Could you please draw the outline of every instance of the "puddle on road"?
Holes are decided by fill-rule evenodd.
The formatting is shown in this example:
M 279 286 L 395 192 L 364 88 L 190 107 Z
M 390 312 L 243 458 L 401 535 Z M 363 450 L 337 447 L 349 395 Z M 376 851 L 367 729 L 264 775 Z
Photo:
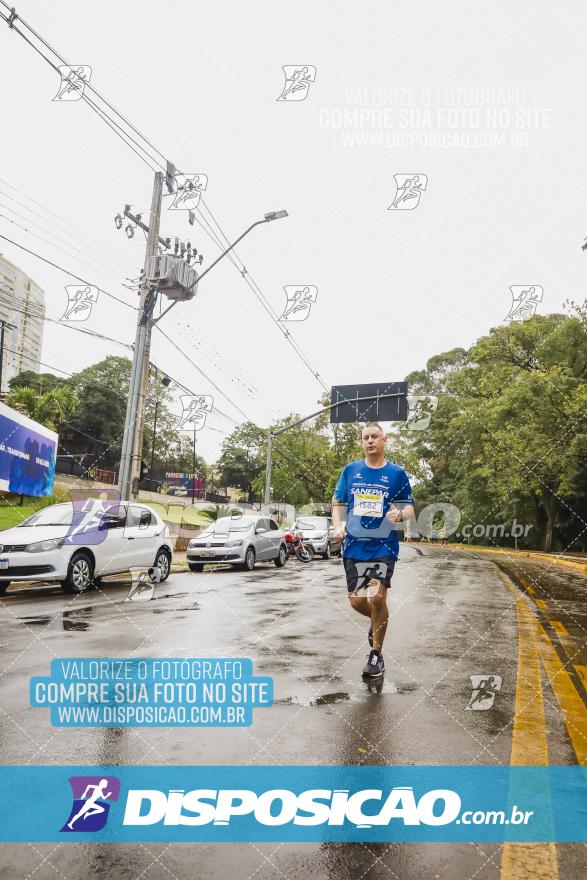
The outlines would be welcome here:
M 347 689 L 328 693 L 309 696 L 301 693 L 274 700 L 275 705 L 296 705 L 308 708 L 317 708 L 326 707 L 342 703 L 364 703 L 375 696 L 386 696 L 395 695 L 403 691 L 392 681 L 383 676 L 377 679 L 353 681 L 346 681 Z M 321 677 L 333 682 L 337 677 L 325 675 Z M 308 682 L 316 680 L 317 676 L 313 676 Z
M 84 631 L 88 629 L 90 625 L 89 619 L 92 615 L 93 610 L 91 606 L 85 606 L 61 612 L 61 614 L 52 615 L 40 615 L 22 616 L 15 618 L 26 626 L 48 626 L 54 622 L 58 628 L 61 624 L 61 627 L 64 631 Z
M 37 625 L 42 626 L 50 624 L 56 618 L 49 616 L 40 616 L 22 617 L 15 618 L 20 621 L 25 625 L 33 626 Z

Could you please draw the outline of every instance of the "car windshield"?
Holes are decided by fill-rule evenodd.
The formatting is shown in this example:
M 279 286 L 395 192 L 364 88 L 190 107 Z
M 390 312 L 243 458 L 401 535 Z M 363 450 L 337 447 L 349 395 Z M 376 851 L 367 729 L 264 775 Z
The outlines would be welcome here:
M 214 525 L 213 530 L 215 532 L 225 534 L 234 531 L 246 531 L 252 527 L 256 521 L 256 517 L 222 517 L 218 519 Z
M 52 505 L 33 514 L 18 525 L 18 527 L 55 526 L 70 525 L 73 513 L 73 508 L 71 504 L 66 503 L 64 504 Z
M 308 517 L 306 518 L 296 520 L 295 527 L 296 528 L 304 530 L 328 530 L 328 520 L 324 517 Z

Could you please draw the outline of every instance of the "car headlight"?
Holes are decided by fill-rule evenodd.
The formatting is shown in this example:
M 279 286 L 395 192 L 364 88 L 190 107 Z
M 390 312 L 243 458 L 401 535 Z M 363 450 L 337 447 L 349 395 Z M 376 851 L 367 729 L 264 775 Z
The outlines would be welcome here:
M 25 552 L 30 552 L 34 553 L 50 551 L 61 546 L 63 542 L 63 538 L 56 538 L 28 544 L 25 549 Z
M 242 539 L 240 540 L 231 540 L 227 542 L 226 542 L 225 546 L 228 547 L 232 547 L 241 546 L 243 542 Z
M 326 533 L 324 532 L 318 532 L 320 533 L 315 533 L 312 537 L 320 540 L 326 537 Z

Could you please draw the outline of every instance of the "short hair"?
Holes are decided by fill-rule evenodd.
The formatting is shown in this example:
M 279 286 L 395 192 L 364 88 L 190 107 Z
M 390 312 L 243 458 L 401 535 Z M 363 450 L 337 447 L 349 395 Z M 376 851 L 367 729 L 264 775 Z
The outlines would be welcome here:
M 372 421 L 370 421 L 361 427 L 360 432 L 360 436 L 362 439 L 362 434 L 365 429 L 369 427 L 373 427 L 377 428 L 384 436 L 384 432 L 383 429 L 379 423 Z

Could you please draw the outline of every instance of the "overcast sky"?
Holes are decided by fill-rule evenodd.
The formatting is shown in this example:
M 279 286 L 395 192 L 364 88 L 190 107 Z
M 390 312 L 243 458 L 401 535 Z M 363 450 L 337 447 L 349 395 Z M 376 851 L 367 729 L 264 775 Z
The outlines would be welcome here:
M 326 385 L 400 380 L 434 354 L 471 343 L 504 320 L 510 308 L 510 284 L 543 286 L 542 314 L 562 309 L 565 299 L 583 300 L 586 257 L 580 246 L 587 232 L 584 209 L 585 3 L 433 2 L 238 3 L 136 0 L 113 2 L 19 0 L 16 11 L 72 64 L 92 66 L 91 83 L 182 171 L 208 174 L 205 202 L 231 241 L 267 211 L 286 208 L 290 218 L 254 229 L 237 253 L 278 316 L 284 310 L 286 285 L 316 285 L 319 294 L 306 321 L 285 325 Z M 137 294 L 121 285 L 143 267 L 144 235 L 128 239 L 112 220 L 127 202 L 147 220 L 153 173 L 83 102 L 56 102 L 60 77 L 0 21 L 1 117 L 0 232 L 133 304 Z M 197 393 L 213 394 L 215 405 L 232 420 L 213 413 L 198 436 L 200 454 L 212 462 L 224 437 L 245 415 L 263 426 L 293 410 L 310 413 L 323 390 L 234 267 L 225 259 L 202 283 L 195 300 L 178 306 L 160 325 L 229 398 L 223 397 L 163 336 L 153 335 L 152 361 Z M 123 347 L 48 322 L 44 332 L 43 369 L 78 370 L 110 354 L 130 353 Z M 60 318 L 71 278 L 0 239 L 0 251 L 45 287 L 48 317 Z M 129 345 L 134 339 L 135 313 L 102 295 L 85 326 Z M 204 255 L 204 269 L 220 252 L 200 226 L 189 227 L 187 212 L 170 211 L 165 198 L 161 234 L 189 238 Z M 414 210 L 388 210 L 396 195 L 395 174 L 426 175 L 427 186 Z M 284 64 L 317 69 L 304 101 L 277 101 L 284 87 Z

